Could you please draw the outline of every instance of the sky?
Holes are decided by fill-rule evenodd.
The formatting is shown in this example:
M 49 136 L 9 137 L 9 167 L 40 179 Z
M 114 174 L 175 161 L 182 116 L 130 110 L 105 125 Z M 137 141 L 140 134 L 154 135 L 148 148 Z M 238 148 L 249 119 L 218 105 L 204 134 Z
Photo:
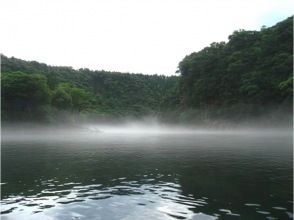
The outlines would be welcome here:
M 263 24 L 269 27 L 293 15 L 293 7 L 294 1 L 289 0 L 158 0 L 13 0 L 0 0 L 0 11 L 0 52 L 9 57 L 13 56 L 25 60 L 34 60 L 56 66 L 71 66 L 76 69 L 83 68 L 88 68 L 92 70 L 103 70 L 135 73 L 172 75 L 176 72 L 178 64 L 186 55 L 200 50 L 214 42 L 227 41 L 229 35 L 235 30 L 241 29 L 252 30 L 259 30 Z

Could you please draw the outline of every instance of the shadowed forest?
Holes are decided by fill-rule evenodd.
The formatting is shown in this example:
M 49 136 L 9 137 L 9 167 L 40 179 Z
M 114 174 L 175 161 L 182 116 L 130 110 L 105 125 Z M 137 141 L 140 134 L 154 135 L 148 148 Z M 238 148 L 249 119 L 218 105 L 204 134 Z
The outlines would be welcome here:
M 260 31 L 237 30 L 228 37 L 228 42 L 215 42 L 201 50 L 186 56 L 179 64 L 176 76 L 148 75 L 103 71 L 95 71 L 84 68 L 76 70 L 70 67 L 63 67 L 51 66 L 34 61 L 26 61 L 12 57 L 11 58 L 1 55 L 1 93 L 2 103 L 1 112 L 2 122 L 16 122 L 73 123 L 83 121 L 121 120 L 125 118 L 139 119 L 146 116 L 155 117 L 163 122 L 184 123 L 205 123 L 229 120 L 233 122 L 253 121 L 257 118 L 262 118 L 269 123 L 282 122 L 292 126 L 293 90 L 293 17 L 290 17 L 272 27 L 262 27 Z

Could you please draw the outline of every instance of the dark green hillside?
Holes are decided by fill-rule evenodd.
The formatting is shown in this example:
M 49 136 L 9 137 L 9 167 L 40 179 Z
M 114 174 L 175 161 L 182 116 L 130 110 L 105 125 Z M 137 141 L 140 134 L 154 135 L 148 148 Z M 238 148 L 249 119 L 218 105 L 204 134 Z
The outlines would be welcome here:
M 3 55 L 2 56 L 2 119 L 10 121 L 27 120 L 39 120 L 43 117 L 44 120 L 55 120 L 57 115 L 65 115 L 69 113 L 76 116 L 105 118 L 114 117 L 114 118 L 127 116 L 136 117 L 140 117 L 146 115 L 157 115 L 164 111 L 169 105 L 169 98 L 176 88 L 178 83 L 178 77 L 170 77 L 155 75 L 147 75 L 100 71 L 91 71 L 88 69 L 83 69 L 75 70 L 70 67 L 55 67 L 33 61 L 30 62 L 14 58 L 9 58 Z M 39 87 L 31 87 L 31 83 L 39 84 L 34 79 L 41 78 L 47 92 L 43 100 L 34 100 L 32 105 L 30 99 L 33 98 L 30 93 L 42 93 Z
M 282 109 L 291 112 L 293 95 L 293 17 L 291 17 L 270 28 L 262 28 L 261 31 L 247 31 L 243 30 L 235 31 L 229 38 L 228 42 L 213 43 L 209 46 L 198 52 L 193 53 L 182 60 L 179 65 L 179 70 L 181 74 L 180 83 L 180 92 L 181 106 L 185 109 L 200 109 L 204 111 L 212 117 L 223 116 L 242 118 L 246 116 L 261 115 L 267 112 L 267 110 L 273 110 Z
M 274 115 L 275 120 L 289 120 L 286 115 L 292 115 L 293 99 L 293 16 L 271 27 L 267 28 L 263 27 L 260 31 L 253 31 L 239 30 L 230 35 L 228 42 L 213 43 L 199 52 L 195 52 L 185 57 L 179 64 L 180 76 L 170 76 L 148 75 L 101 71 L 92 71 L 88 69 L 82 69 L 76 70 L 70 67 L 55 67 L 33 61 L 26 61 L 1 55 L 2 65 L 2 121 L 75 121 L 79 119 L 114 119 L 126 117 L 141 117 L 147 115 L 153 115 L 165 120 L 180 122 L 198 122 L 227 119 L 238 121 L 261 116 Z

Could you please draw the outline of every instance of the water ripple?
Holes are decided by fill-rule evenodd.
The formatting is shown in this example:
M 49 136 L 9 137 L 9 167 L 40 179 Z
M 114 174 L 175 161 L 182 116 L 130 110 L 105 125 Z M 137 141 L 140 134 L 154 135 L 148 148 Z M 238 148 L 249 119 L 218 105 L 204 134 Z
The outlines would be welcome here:
M 122 207 L 131 209 L 126 207 L 133 207 L 130 213 L 137 212 L 143 208 L 149 210 L 150 214 L 146 211 L 145 215 L 153 214 L 155 218 L 172 219 L 192 219 L 195 213 L 189 209 L 209 204 L 202 198 L 196 200 L 190 195 L 182 195 L 179 184 L 161 181 L 159 184 L 149 184 L 154 180 L 150 179 L 146 179 L 143 184 L 139 184 L 138 181 L 126 181 L 126 178 L 119 178 L 120 184 L 110 187 L 105 187 L 100 184 L 83 185 L 80 183 L 71 182 L 59 184 L 58 189 L 50 186 L 59 181 L 54 180 L 42 181 L 42 184 L 48 187 L 40 192 L 26 197 L 16 196 L 11 196 L 2 200 L 2 206 L 1 207 L 3 216 L 9 215 L 12 219 L 16 219 L 22 216 L 24 220 L 28 215 L 41 216 L 50 216 L 55 212 L 53 219 L 63 219 L 63 212 L 65 205 L 67 210 L 72 207 L 81 207 L 78 205 L 83 205 L 88 208 L 92 206 L 108 209 L 107 207 Z M 114 208 L 108 212 L 116 212 Z M 79 218 L 83 218 L 81 215 Z

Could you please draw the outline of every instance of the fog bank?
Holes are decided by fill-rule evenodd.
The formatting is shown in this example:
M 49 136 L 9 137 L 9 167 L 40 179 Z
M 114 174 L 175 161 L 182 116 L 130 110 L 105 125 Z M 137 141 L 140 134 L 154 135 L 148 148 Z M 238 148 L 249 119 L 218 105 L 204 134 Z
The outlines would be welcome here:
M 28 123 L 8 124 L 2 125 L 1 134 L 1 141 L 15 141 L 38 140 L 59 140 L 64 141 L 68 140 L 75 141 L 99 139 L 103 137 L 113 138 L 114 135 L 119 136 L 132 137 L 136 136 L 175 135 L 180 135 L 184 134 L 191 135 L 256 135 L 260 134 L 267 135 L 293 135 L 293 128 L 288 126 L 261 126 L 257 123 L 255 126 L 251 126 L 242 124 L 236 125 L 229 125 L 228 123 L 218 124 L 214 127 L 215 123 L 208 126 L 198 125 L 168 124 L 159 122 L 156 118 L 146 118 L 143 120 L 125 120 L 124 122 L 116 123 L 83 123 L 72 125 L 65 124 L 53 125 L 45 125 Z

